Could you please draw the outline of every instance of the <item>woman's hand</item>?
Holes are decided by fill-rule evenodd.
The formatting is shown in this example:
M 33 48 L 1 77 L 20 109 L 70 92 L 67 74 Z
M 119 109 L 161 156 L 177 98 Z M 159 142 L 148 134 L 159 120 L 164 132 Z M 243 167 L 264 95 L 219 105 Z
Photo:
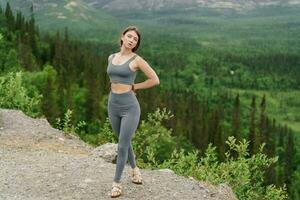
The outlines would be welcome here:
M 136 95 L 136 90 L 134 86 L 134 84 L 132 84 L 132 90 L 135 95 Z

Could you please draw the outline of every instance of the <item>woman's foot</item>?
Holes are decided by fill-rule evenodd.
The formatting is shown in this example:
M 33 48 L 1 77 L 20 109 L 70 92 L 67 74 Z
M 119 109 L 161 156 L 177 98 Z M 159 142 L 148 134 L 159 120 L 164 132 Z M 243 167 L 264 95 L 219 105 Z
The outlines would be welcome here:
M 138 167 L 134 167 L 136 168 L 132 169 L 132 182 L 136 184 L 142 184 L 142 179 L 140 171 Z
M 122 193 L 122 187 L 120 183 L 113 182 L 112 187 L 111 193 L 111 197 L 114 198 L 120 196 Z

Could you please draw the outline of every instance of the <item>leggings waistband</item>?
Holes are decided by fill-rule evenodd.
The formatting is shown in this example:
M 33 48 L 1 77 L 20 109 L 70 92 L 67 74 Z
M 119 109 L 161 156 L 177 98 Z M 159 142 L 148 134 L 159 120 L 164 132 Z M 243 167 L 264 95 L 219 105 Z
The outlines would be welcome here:
M 126 105 L 130 105 L 136 103 L 138 103 L 138 101 L 133 91 L 132 90 L 122 93 L 115 93 L 110 90 L 109 96 L 108 98 L 108 102 L 114 104 L 120 105 L 121 106 Z

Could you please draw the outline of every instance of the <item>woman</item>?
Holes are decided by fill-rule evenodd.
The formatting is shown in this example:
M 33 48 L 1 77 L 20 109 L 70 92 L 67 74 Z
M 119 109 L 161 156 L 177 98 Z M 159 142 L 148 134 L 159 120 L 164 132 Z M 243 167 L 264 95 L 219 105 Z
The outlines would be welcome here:
M 159 84 L 159 79 L 155 72 L 143 58 L 134 53 L 139 47 L 141 36 L 136 26 L 129 26 L 122 32 L 120 40 L 120 51 L 108 57 L 108 62 L 107 73 L 110 79 L 111 84 L 111 88 L 108 99 L 108 112 L 109 118 L 113 131 L 118 137 L 118 152 L 116 169 L 114 179 L 112 186 L 111 197 L 117 197 L 121 195 L 122 191 L 121 183 L 120 181 L 122 173 L 128 158 L 132 171 L 132 182 L 138 184 L 142 184 L 141 174 L 138 167 L 136 165 L 135 158 L 131 144 L 131 140 L 137 128 L 140 117 L 140 105 L 135 95 L 137 90 L 149 88 Z M 135 77 L 138 70 L 142 70 L 149 79 L 140 83 L 134 84 Z

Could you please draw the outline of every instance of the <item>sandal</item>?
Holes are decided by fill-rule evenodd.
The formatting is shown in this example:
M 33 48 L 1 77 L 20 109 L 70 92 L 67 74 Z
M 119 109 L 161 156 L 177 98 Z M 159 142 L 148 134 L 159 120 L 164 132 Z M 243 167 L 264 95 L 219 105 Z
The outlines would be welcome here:
M 142 179 L 141 174 L 138 167 L 137 167 L 133 169 L 132 170 L 132 182 L 136 184 L 142 184 Z
M 111 193 L 111 197 L 114 198 L 120 196 L 122 193 L 121 189 L 122 191 L 122 185 L 121 187 L 120 183 L 117 183 L 113 182 L 112 187 Z

